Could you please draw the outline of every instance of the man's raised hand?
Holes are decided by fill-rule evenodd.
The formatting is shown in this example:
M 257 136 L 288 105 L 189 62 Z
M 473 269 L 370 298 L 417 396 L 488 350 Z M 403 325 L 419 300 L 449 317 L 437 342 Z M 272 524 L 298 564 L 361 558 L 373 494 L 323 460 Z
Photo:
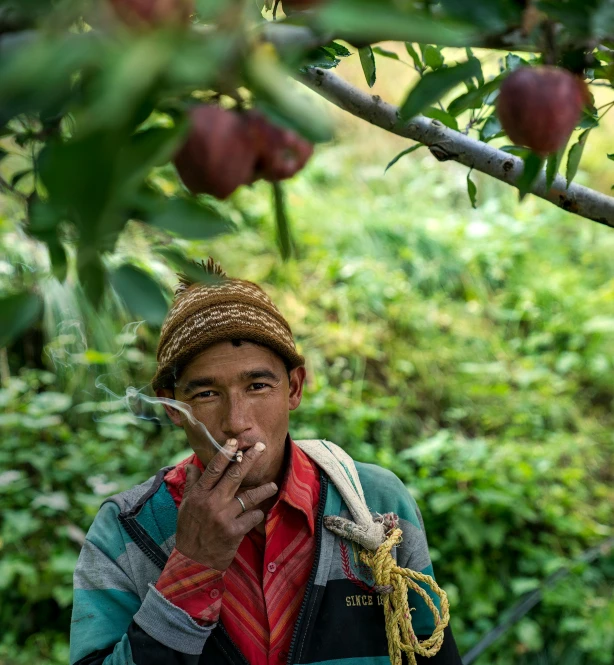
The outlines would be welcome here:
M 220 571 L 226 570 L 234 558 L 244 536 L 264 519 L 264 513 L 256 506 L 275 495 L 278 487 L 272 482 L 243 492 L 239 491 L 242 480 L 266 448 L 263 443 L 257 443 L 246 451 L 241 463 L 231 463 L 230 459 L 236 450 L 237 441 L 231 438 L 224 447 L 225 452 L 218 452 L 209 463 L 202 474 L 196 465 L 188 465 L 186 469 L 186 482 L 182 501 L 179 509 L 176 539 L 176 549 L 189 558 Z M 238 495 L 246 508 L 237 500 Z

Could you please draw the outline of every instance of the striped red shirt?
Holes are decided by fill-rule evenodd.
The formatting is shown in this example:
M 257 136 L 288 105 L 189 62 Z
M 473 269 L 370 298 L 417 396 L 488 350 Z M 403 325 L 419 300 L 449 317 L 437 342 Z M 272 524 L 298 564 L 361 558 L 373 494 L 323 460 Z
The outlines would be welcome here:
M 266 517 L 264 536 L 253 530 L 244 538 L 231 565 L 223 574 L 187 558 L 174 549 L 155 587 L 170 601 L 184 610 L 200 623 L 211 623 L 221 619 L 231 638 L 251 665 L 279 665 L 287 660 L 293 632 L 314 560 L 316 543 L 314 533 L 320 487 L 317 466 L 288 438 L 288 466 L 276 503 Z M 202 465 L 196 455 L 192 455 L 166 474 L 165 482 L 178 507 L 181 501 L 185 484 L 186 464 L 196 464 L 202 470 Z

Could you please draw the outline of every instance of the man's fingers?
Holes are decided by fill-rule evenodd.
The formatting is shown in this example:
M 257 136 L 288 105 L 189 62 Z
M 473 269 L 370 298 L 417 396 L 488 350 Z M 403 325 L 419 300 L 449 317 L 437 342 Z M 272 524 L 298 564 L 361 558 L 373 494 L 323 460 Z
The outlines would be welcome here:
M 230 460 L 236 451 L 237 447 L 237 443 L 236 439 L 229 439 L 226 443 L 223 450 L 218 452 L 210 461 L 200 479 L 200 486 L 204 489 L 209 490 L 216 486 L 222 476 L 230 463 Z
M 264 514 L 262 510 L 257 509 L 248 511 L 241 515 L 236 520 L 236 529 L 242 535 L 246 534 L 264 519 Z
M 265 444 L 259 442 L 245 451 L 242 462 L 233 464 L 229 467 L 217 484 L 217 489 L 225 493 L 229 496 L 235 496 L 242 480 L 266 448 Z
M 185 498 L 195 483 L 197 482 L 201 475 L 201 471 L 197 466 L 189 463 L 186 467 L 186 478 L 183 497 L 184 496 Z
M 266 483 L 268 484 L 247 490 L 238 495 L 245 506 L 246 512 L 256 507 L 263 501 L 275 495 L 278 489 L 276 483 Z M 236 513 L 239 515 L 244 512 L 240 503 L 241 502 L 236 501 Z

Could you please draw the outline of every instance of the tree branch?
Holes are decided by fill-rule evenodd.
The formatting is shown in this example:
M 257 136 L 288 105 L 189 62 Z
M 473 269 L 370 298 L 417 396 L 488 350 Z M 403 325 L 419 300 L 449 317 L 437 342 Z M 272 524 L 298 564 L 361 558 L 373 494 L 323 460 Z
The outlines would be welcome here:
M 320 34 L 315 32 L 307 26 L 296 25 L 282 21 L 277 22 L 264 22 L 258 26 L 260 37 L 263 41 L 270 42 L 283 57 L 311 50 L 330 43 L 336 37 L 331 33 L 326 33 Z
M 342 109 L 372 124 L 398 135 L 425 144 L 439 161 L 452 160 L 491 176 L 507 184 L 515 185 L 524 170 L 522 159 L 446 127 L 438 121 L 421 116 L 417 116 L 405 124 L 398 120 L 398 108 L 385 102 L 378 96 L 371 95 L 360 90 L 333 73 L 319 68 L 311 68 L 305 73 L 298 75 L 300 81 Z M 614 198 L 574 183 L 567 189 L 565 177 L 558 175 L 551 189 L 547 191 L 545 174 L 541 173 L 530 192 L 566 210 L 614 229 Z

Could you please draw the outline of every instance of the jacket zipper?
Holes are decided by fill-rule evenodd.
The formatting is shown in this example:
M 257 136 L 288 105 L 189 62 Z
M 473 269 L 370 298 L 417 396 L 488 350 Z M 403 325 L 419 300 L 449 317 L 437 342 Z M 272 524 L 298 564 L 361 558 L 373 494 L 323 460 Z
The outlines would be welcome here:
M 148 500 L 157 492 L 161 485 L 165 474 L 174 467 L 171 466 L 163 468 L 157 473 L 149 490 L 138 500 L 137 504 L 125 513 L 120 511 L 118 516 L 118 520 L 137 546 L 160 570 L 164 569 L 168 556 L 157 544 L 142 526 L 136 521 L 136 516 Z
M 316 538 L 316 551 L 313 565 L 294 630 L 290 646 L 287 665 L 291 665 L 296 647 L 296 643 L 307 606 L 312 592 L 321 554 L 321 533 L 324 510 L 327 496 L 328 480 L 325 474 L 320 470 L 320 478 L 321 488 L 315 528 Z M 163 570 L 165 564 L 160 565 L 162 557 L 156 552 L 151 550 L 149 546 L 144 540 L 138 529 L 131 523 L 130 519 L 120 513 L 119 520 L 140 550 L 155 564 Z M 218 627 L 233 648 L 243 665 L 249 665 L 248 661 L 234 642 L 220 620 Z M 161 553 L 165 556 L 163 550 L 157 546 Z
M 227 640 L 234 650 L 236 654 L 239 658 L 241 663 L 244 665 L 250 665 L 248 661 L 237 646 L 232 640 L 229 634 L 220 619 L 217 627 L 223 634 Z
M 160 570 L 164 570 L 167 558 L 166 554 L 153 540 L 151 545 L 147 542 L 145 537 L 136 526 L 132 523 L 131 518 L 125 517 L 121 512 L 118 516 L 119 521 L 138 547 Z M 155 546 L 159 552 L 152 548 Z
M 303 600 L 296 623 L 291 642 L 288 656 L 287 665 L 292 665 L 297 641 L 300 632 L 304 633 L 308 628 L 307 624 L 301 632 L 304 615 L 312 593 L 315 579 L 319 565 L 321 550 L 322 536 L 321 538 L 322 523 L 328 488 L 328 480 L 324 473 L 320 470 L 320 480 L 321 484 L 320 501 L 316 522 L 316 550 L 314 564 L 308 582 Z
M 327 494 L 328 480 L 324 473 L 320 471 L 320 477 L 321 489 L 315 527 L 316 539 L 316 550 L 314 564 L 309 578 L 304 597 L 295 626 L 289 652 L 287 664 L 291 665 L 295 649 L 300 626 L 311 594 L 319 562 L 321 547 L 321 529 L 324 510 Z M 231 638 L 220 620 L 217 627 L 223 634 L 233 648 L 243 665 L 249 665 L 248 661 Z

